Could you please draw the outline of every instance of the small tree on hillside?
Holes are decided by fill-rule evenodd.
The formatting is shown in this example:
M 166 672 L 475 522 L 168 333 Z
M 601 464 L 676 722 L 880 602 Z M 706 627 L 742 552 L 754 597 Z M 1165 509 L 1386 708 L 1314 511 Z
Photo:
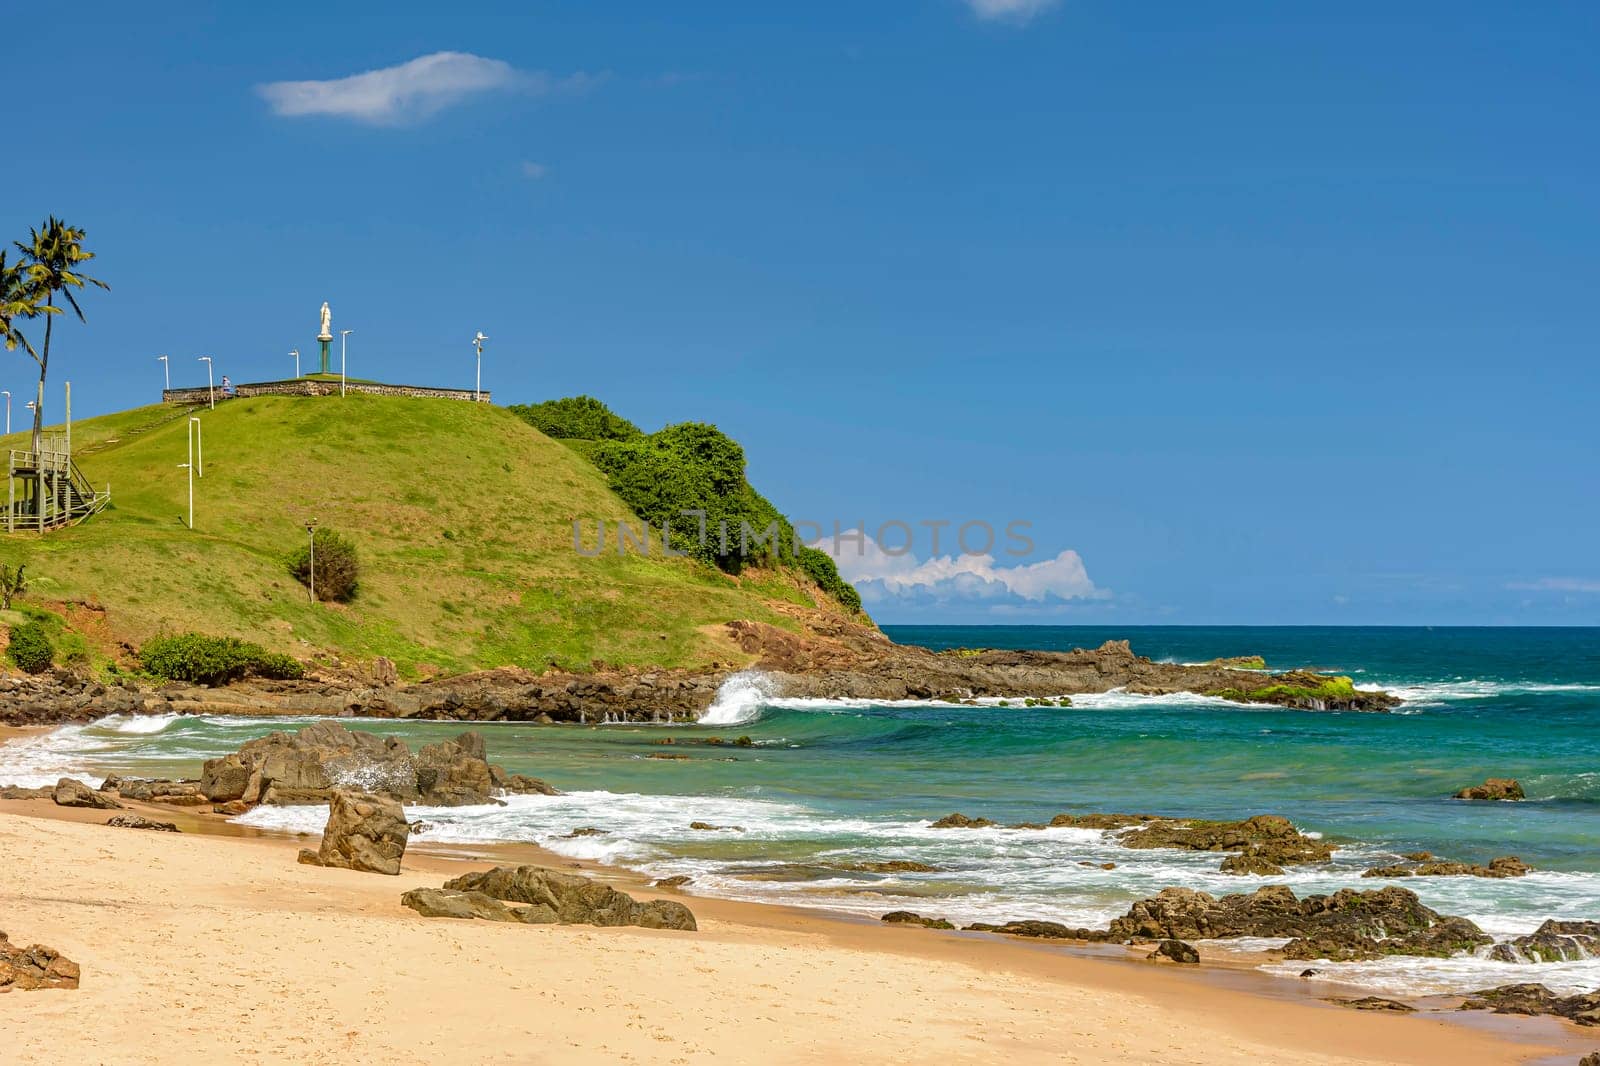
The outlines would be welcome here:
M 359 561 L 353 544 L 332 530 L 318 528 L 308 544 L 303 544 L 291 555 L 288 565 L 291 575 L 304 586 L 312 587 L 313 565 L 312 560 L 314 555 L 315 596 L 318 600 L 344 602 L 354 597 L 358 589 L 360 573 Z
M 11 609 L 14 598 L 19 597 L 26 591 L 26 581 L 24 576 L 25 564 L 19 564 L 14 567 L 7 564 L 0 564 L 0 609 L 7 610 Z

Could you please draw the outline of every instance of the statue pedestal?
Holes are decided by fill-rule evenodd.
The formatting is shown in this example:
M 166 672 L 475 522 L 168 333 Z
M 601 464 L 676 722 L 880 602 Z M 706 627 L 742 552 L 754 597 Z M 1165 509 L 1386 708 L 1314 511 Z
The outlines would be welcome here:
M 320 372 L 325 375 L 330 374 L 330 345 L 333 338 L 330 334 L 320 334 L 317 338 L 320 344 L 321 360 L 321 368 Z

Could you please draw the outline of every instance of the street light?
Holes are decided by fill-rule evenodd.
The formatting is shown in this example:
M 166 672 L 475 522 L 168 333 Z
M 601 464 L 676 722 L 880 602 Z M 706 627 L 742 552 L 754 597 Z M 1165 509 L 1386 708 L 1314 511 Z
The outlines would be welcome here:
M 190 420 L 192 433 L 196 447 L 198 468 L 195 475 L 203 479 L 203 445 L 201 421 L 198 416 L 191 416 Z
M 165 391 L 170 391 L 170 364 L 168 355 L 160 355 L 156 358 L 164 364 Z
M 209 356 L 200 356 L 197 360 L 206 363 L 208 376 L 208 397 L 210 409 L 214 410 L 214 390 L 212 372 L 213 359 Z
M 345 362 L 347 337 L 355 331 L 348 329 L 340 330 L 341 338 L 341 397 L 345 396 L 346 388 L 346 360 Z
M 188 453 L 189 461 L 177 466 L 188 471 L 188 526 L 192 531 L 194 527 L 195 431 L 198 419 L 192 417 L 188 427 Z
M 489 338 L 479 330 L 473 340 L 475 346 L 477 359 L 477 372 L 474 401 L 481 402 L 481 360 L 484 342 Z
M 300 379 L 300 366 L 299 362 L 300 354 L 297 348 L 288 353 L 295 359 L 295 378 Z
M 315 573 L 314 536 L 317 520 L 313 518 L 307 522 L 306 527 L 308 533 L 309 551 L 309 565 L 308 570 L 309 592 L 311 602 L 315 605 Z

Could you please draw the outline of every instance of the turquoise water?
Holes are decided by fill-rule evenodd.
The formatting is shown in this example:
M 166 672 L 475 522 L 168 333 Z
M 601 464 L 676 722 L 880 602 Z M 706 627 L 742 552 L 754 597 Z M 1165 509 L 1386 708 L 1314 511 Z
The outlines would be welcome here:
M 1072 709 L 793 701 L 763 695 L 763 679 L 749 676 L 727 686 L 710 725 L 557 727 L 483 725 L 494 761 L 550 780 L 568 795 L 514 798 L 506 807 L 424 812 L 434 828 L 419 839 L 440 841 L 529 840 L 569 854 L 696 878 L 691 891 L 814 905 L 872 915 L 902 906 L 963 921 L 1033 917 L 1099 925 L 1136 899 L 1175 883 L 1217 892 L 1249 890 L 1264 881 L 1218 874 L 1219 856 L 1128 849 L 1093 831 L 932 831 L 926 822 L 955 810 L 1005 821 L 1042 821 L 1061 811 L 1131 811 L 1216 817 L 1276 812 L 1342 843 L 1333 868 L 1291 872 L 1285 880 L 1300 892 L 1381 885 L 1358 877 L 1361 869 L 1398 853 L 1421 849 L 1472 861 L 1515 853 L 1540 870 L 1524 880 L 1414 879 L 1403 883 L 1439 909 L 1469 916 L 1497 935 L 1530 930 L 1546 917 L 1600 919 L 1600 629 L 890 627 L 894 639 L 933 646 L 1067 648 L 1127 637 L 1139 654 L 1180 662 L 1259 652 L 1274 669 L 1304 666 L 1337 671 L 1405 697 L 1400 714 L 1287 713 L 1196 697 L 1078 696 Z M 63 769 L 194 775 L 200 761 L 278 725 L 239 719 L 113 719 L 0 750 L 0 779 L 50 779 Z M 1529 967 L 1466 959 L 1330 967 L 1330 973 L 1393 991 L 1463 990 L 1494 980 L 1543 980 L 1555 987 L 1600 987 L 1600 961 Z M 1466 804 L 1446 797 L 1489 776 L 1518 776 L 1531 798 L 1523 804 Z M 262 809 L 245 820 L 268 827 L 321 829 L 320 809 Z M 938 867 L 933 873 L 884 875 L 839 870 L 841 863 L 911 858 Z M 443 723 L 351 723 L 424 743 L 463 728 Z M 705 737 L 742 734 L 754 747 L 705 746 Z M 688 830 L 694 820 L 743 828 L 711 832 Z M 562 839 L 583 825 L 605 829 L 606 835 Z

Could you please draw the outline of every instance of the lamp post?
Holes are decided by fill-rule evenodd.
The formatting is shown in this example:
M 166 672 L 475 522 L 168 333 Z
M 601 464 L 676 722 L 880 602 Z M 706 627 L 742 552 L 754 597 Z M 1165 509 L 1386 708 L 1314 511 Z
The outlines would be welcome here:
M 165 391 L 170 391 L 170 364 L 169 357 L 164 354 L 156 357 L 164 364 L 164 371 Z
M 188 526 L 192 531 L 194 527 L 194 480 L 195 472 L 194 465 L 195 445 L 194 430 L 197 419 L 191 418 L 188 428 L 188 453 L 189 461 L 178 466 L 188 471 Z
M 341 398 L 346 394 L 346 351 L 347 337 L 355 331 L 348 329 L 340 330 L 341 340 Z
M 212 368 L 213 360 L 211 356 L 200 356 L 197 360 L 203 362 L 207 365 L 208 381 L 208 399 L 210 409 L 214 410 L 214 392 Z
M 305 525 L 308 533 L 309 553 L 308 580 L 310 601 L 315 605 L 315 555 L 314 536 L 317 520 L 313 518 Z
M 479 330 L 473 341 L 476 350 L 477 364 L 477 369 L 474 400 L 481 403 L 481 360 L 484 342 L 489 338 Z
M 300 355 L 298 349 L 293 349 L 289 354 L 294 358 L 295 364 L 295 378 L 300 379 L 300 365 L 299 361 Z
M 198 416 L 191 416 L 190 421 L 193 441 L 195 446 L 197 465 L 196 476 L 203 479 L 203 444 L 201 420 Z

